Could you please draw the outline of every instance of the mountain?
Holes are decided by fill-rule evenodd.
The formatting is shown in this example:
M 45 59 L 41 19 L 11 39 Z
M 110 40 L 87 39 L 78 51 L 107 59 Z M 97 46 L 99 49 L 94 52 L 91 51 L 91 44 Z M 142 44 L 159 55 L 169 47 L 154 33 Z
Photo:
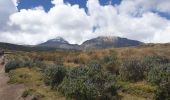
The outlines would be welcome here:
M 47 42 L 37 45 L 39 47 L 51 47 L 55 48 L 70 49 L 76 49 L 80 50 L 89 49 L 99 49 L 106 48 L 121 47 L 136 46 L 143 44 L 145 44 L 139 41 L 133 40 L 131 40 L 126 38 L 116 37 L 111 36 L 103 37 L 105 36 L 101 36 L 99 37 L 98 37 L 88 40 L 84 42 L 80 45 L 75 44 L 71 44 L 67 41 L 62 38 L 63 37 L 58 37 L 54 39 L 48 40 Z
M 69 49 L 79 49 L 79 45 L 75 44 L 71 44 L 67 41 L 61 37 L 57 37 L 57 38 L 49 40 L 48 41 L 41 44 L 37 45 L 37 47 L 49 47 L 56 48 Z
M 71 50 L 79 50 L 96 49 L 110 48 L 117 47 L 123 47 L 136 46 L 144 44 L 145 43 L 139 42 L 141 41 L 131 40 L 126 38 L 116 37 L 100 37 L 102 36 L 98 37 L 88 40 L 84 42 L 80 45 L 76 44 L 71 44 L 62 38 L 60 37 L 58 37 L 54 39 L 48 40 L 48 41 L 38 45 L 33 46 L 25 45 L 19 45 L 15 44 L 5 43 L 0 42 L 0 48 L 3 49 L 11 50 L 22 51 L 57 51 L 55 50 L 60 51 L 66 50 L 64 51 Z
M 19 45 L 15 44 L 7 43 L 0 42 L 0 48 L 4 50 L 8 50 L 21 51 L 27 51 L 25 52 L 34 51 L 55 51 L 56 49 L 55 48 L 45 47 L 39 47 L 33 46 Z
M 49 40 L 48 41 L 38 45 L 39 46 L 53 47 L 57 47 L 61 45 L 69 45 L 69 43 L 61 37 L 57 37 L 57 38 Z
M 81 46 L 84 48 L 82 49 L 97 49 L 95 48 L 99 49 L 106 48 L 119 47 L 123 47 L 136 46 L 144 44 L 144 43 L 139 41 L 133 40 L 132 40 L 125 38 L 110 36 L 99 36 L 101 37 L 94 38 L 90 40 L 85 41 Z

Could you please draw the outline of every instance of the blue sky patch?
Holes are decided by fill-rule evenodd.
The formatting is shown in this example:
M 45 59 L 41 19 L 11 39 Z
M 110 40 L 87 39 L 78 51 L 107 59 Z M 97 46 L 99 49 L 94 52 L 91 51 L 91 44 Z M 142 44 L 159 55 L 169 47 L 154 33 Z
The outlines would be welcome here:
M 50 9 L 50 8 L 54 6 L 51 2 L 53 0 L 19 0 L 18 7 L 17 5 L 18 10 L 25 9 L 30 9 L 35 7 L 42 6 L 45 10 L 47 13 Z M 86 12 L 88 11 L 87 4 L 87 0 L 64 0 L 65 3 L 70 3 L 68 4 L 75 5 L 75 4 L 79 5 L 80 8 L 84 8 Z M 110 4 L 115 5 L 119 5 L 121 2 L 121 0 L 99 0 L 100 4 L 102 5 L 106 5 Z
M 103 5 L 110 5 L 108 4 L 115 5 L 119 5 L 120 4 L 122 0 L 99 0 L 100 4 Z
M 30 9 L 35 7 L 42 6 L 45 10 L 47 13 L 50 9 L 50 8 L 54 6 L 51 2 L 51 0 L 19 0 L 18 7 L 17 5 L 18 10 L 25 9 Z

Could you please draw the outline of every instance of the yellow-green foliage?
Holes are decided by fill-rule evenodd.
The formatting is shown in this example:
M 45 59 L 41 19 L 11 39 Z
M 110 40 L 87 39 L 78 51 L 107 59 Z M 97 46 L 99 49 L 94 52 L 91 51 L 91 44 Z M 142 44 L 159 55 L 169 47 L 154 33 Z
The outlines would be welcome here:
M 34 68 L 28 69 L 30 68 L 20 68 L 15 70 L 14 70 L 9 73 L 10 78 L 9 83 L 13 84 L 11 83 L 19 84 L 21 83 L 25 85 L 26 89 L 22 95 L 24 96 L 22 97 L 33 96 L 31 95 L 37 96 L 37 95 L 43 100 L 65 100 L 63 96 L 62 96 L 57 92 L 53 90 L 51 90 L 51 88 L 44 85 L 44 83 L 42 79 L 42 76 L 38 69 Z
M 22 68 L 17 68 L 19 69 L 13 70 L 9 73 L 10 79 L 9 83 L 22 83 L 30 85 L 33 84 L 39 85 L 42 84 L 42 79 L 41 75 L 36 69 Z
M 144 97 L 148 97 L 149 96 L 150 98 L 150 95 L 152 99 L 153 97 L 153 93 L 154 93 L 156 89 L 157 88 L 153 86 L 144 81 L 133 83 L 119 81 L 118 83 L 120 86 L 123 92 L 134 95 Z
M 138 96 L 131 94 L 129 94 L 121 92 L 120 91 L 119 95 L 121 98 L 121 100 L 146 100 L 146 98 Z

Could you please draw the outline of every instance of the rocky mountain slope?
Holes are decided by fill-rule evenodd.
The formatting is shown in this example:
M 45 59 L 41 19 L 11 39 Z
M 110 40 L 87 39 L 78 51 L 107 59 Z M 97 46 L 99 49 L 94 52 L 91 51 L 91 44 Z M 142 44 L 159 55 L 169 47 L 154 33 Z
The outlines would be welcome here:
M 117 37 L 109 36 L 107 37 L 101 36 L 99 37 L 98 37 L 88 40 L 84 42 L 80 45 L 75 44 L 71 44 L 67 41 L 60 37 L 53 39 L 49 40 L 46 42 L 38 45 L 38 46 L 43 47 L 52 47 L 56 48 L 71 49 L 101 49 L 106 48 L 121 47 L 136 46 L 143 44 L 145 44 L 139 41 L 133 40 L 132 40 L 125 38 Z

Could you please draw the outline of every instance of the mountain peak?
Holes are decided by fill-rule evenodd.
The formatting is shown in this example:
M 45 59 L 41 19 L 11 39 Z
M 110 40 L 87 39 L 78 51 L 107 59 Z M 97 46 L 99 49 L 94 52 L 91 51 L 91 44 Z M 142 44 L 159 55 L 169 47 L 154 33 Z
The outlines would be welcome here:
M 143 44 L 142 42 L 134 40 L 129 40 L 131 39 L 124 38 L 113 36 L 100 36 L 86 41 L 84 42 L 82 42 L 84 43 L 80 45 L 74 44 L 69 44 L 69 42 L 68 42 L 61 37 L 57 37 L 53 39 L 49 40 L 46 42 L 39 45 L 37 46 L 53 47 L 58 48 L 77 49 L 94 49 L 92 48 L 97 49 L 107 48 L 118 47 L 122 47 L 135 46 Z
M 67 41 L 61 37 L 57 37 L 55 38 L 47 41 L 47 42 L 60 43 L 70 44 L 67 42 L 69 41 Z
M 111 36 L 100 36 L 95 39 L 97 39 L 104 42 L 112 42 L 117 40 L 118 38 L 119 37 Z
M 86 41 L 82 44 L 85 49 L 88 48 L 105 48 L 118 47 L 122 47 L 135 46 L 143 44 L 142 42 L 134 40 L 132 40 L 125 38 L 118 37 L 112 36 L 100 36 L 95 38 L 94 38 Z

